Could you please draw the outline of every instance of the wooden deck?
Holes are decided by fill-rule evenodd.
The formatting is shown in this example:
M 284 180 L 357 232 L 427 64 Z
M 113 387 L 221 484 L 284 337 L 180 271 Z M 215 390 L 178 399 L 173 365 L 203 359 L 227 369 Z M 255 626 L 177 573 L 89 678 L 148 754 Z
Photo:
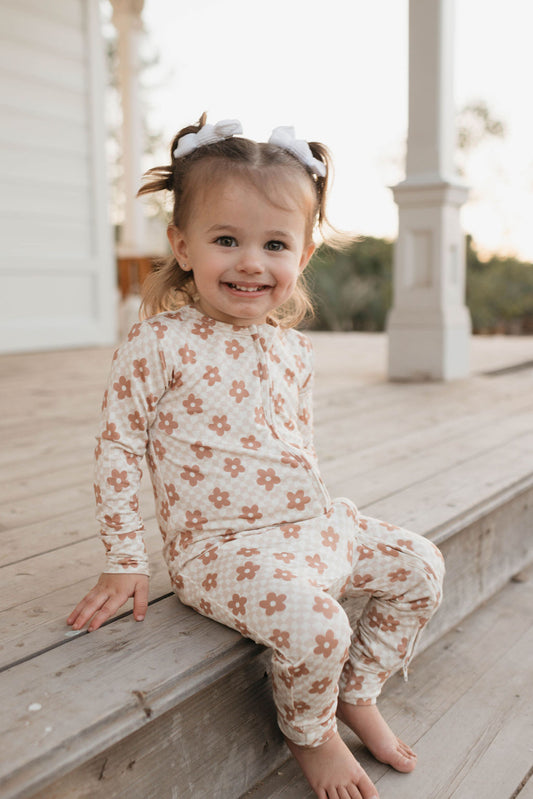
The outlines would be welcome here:
M 380 705 L 382 711 L 398 734 L 411 743 L 418 755 L 418 768 L 411 775 L 401 775 L 376 762 L 349 731 L 343 736 L 379 789 L 381 799 L 532 799 L 533 788 L 533 568 L 515 580 L 416 659 L 406 685 L 399 674 L 390 680 Z M 246 795 L 246 799 L 315 799 L 295 762 L 289 761 Z
M 446 602 L 426 640 L 435 642 L 415 661 L 414 678 L 406 688 L 393 681 L 385 697 L 386 707 L 427 764 L 404 781 L 403 794 L 390 771 L 372 766 L 382 799 L 530 799 L 533 795 L 533 692 L 532 581 L 511 584 L 470 617 L 468 611 L 501 589 L 511 575 L 533 560 L 533 410 L 533 339 L 473 339 L 473 377 L 448 384 L 389 384 L 384 380 L 386 340 L 380 335 L 314 333 L 316 361 L 316 437 L 324 476 L 334 494 L 351 496 L 366 513 L 420 530 L 441 545 L 450 563 Z M 142 626 L 121 618 L 94 636 L 72 636 L 63 621 L 73 606 L 93 584 L 104 560 L 95 532 L 92 489 L 92 452 L 100 402 L 112 350 L 108 349 L 0 356 L 0 417 L 1 535 L 0 694 L 5 722 L 0 737 L 0 799 L 68 799 L 85 796 L 202 799 L 206 795 L 229 799 L 230 794 L 191 787 L 174 794 L 167 777 L 157 787 L 153 770 L 135 794 L 123 773 L 112 792 L 102 759 L 86 793 L 74 788 L 67 775 L 122 736 L 131 735 L 152 717 L 170 710 L 170 700 L 146 706 L 143 690 L 133 690 L 138 716 L 129 707 L 122 717 L 102 685 L 107 667 L 119 686 L 121 658 L 135 658 L 135 636 L 139 636 L 139 676 L 154 647 L 153 629 L 164 620 L 166 638 L 171 637 L 175 606 L 162 559 L 148 482 L 141 493 L 152 565 L 151 610 Z M 212 652 L 234 640 L 203 626 L 180 612 L 180 636 L 204 636 Z M 291 789 L 277 785 L 256 796 L 295 799 L 309 795 L 297 780 Z M 168 651 L 169 659 L 152 657 L 149 668 L 166 674 L 176 656 Z M 107 737 L 101 730 L 110 729 L 120 715 L 122 726 Z M 281 755 L 272 753 L 272 769 L 279 764 Z M 96 672 L 91 683 L 90 659 L 94 658 Z M 78 684 L 86 672 L 90 685 Z

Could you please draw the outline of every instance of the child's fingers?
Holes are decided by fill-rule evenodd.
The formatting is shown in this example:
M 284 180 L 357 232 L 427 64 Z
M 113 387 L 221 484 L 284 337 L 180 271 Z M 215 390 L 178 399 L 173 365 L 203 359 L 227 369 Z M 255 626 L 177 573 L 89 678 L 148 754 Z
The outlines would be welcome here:
M 97 585 L 85 596 L 68 617 L 67 622 L 75 630 L 80 630 L 90 619 L 89 632 L 97 629 L 109 618 L 132 596 L 134 597 L 134 615 L 137 620 L 144 618 L 147 610 L 149 578 L 145 575 L 130 575 L 102 574 L 99 579 Z
M 78 614 L 80 609 L 80 605 L 77 605 L 67 618 L 66 622 L 68 625 L 72 625 L 77 617 Z
M 77 628 L 82 626 L 101 604 L 107 600 L 109 594 L 106 594 L 99 602 L 96 598 L 93 589 L 78 603 L 67 619 L 67 624 L 75 626 Z M 88 611 L 92 606 L 93 610 L 88 613 Z M 80 625 L 81 618 L 85 619 Z
M 126 602 L 130 595 L 123 596 L 119 595 L 114 596 L 109 598 L 101 608 L 95 612 L 88 627 L 88 631 L 91 632 L 97 629 L 108 619 Z
M 91 593 L 87 595 L 77 607 L 71 616 L 75 616 L 72 623 L 73 629 L 81 629 L 91 617 L 103 607 L 110 598 L 108 593 L 103 593 L 95 594 Z
M 133 609 L 134 617 L 137 621 L 142 621 L 146 615 L 148 604 L 148 589 L 149 583 L 147 579 L 146 580 L 142 580 L 137 584 L 134 596 L 134 605 Z

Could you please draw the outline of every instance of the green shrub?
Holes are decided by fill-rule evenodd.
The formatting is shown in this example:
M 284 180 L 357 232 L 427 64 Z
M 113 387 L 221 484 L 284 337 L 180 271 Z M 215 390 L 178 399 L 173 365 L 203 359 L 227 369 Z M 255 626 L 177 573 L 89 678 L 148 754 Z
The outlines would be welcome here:
M 383 330 L 391 302 L 392 258 L 392 243 L 382 239 L 364 238 L 351 245 L 346 251 L 337 252 L 326 246 L 320 247 L 309 265 L 309 282 L 313 297 L 316 315 L 311 325 L 314 329 L 331 330 L 361 330 L 376 331 Z
M 318 249 L 308 268 L 308 279 L 317 315 L 309 324 L 312 329 L 344 331 L 383 331 L 392 302 L 392 275 L 393 243 L 383 239 L 367 237 L 359 240 L 342 252 L 337 252 L 325 245 Z M 467 266 L 466 299 L 472 318 L 474 333 L 533 333 L 533 265 L 513 258 L 492 257 L 487 263 L 480 260 L 470 237 L 467 237 Z

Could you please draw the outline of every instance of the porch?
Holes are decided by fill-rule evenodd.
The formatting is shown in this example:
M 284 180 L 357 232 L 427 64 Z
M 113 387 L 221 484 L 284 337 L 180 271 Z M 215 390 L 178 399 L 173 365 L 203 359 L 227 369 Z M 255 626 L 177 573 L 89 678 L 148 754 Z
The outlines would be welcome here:
M 0 507 L 1 569 L 0 657 L 2 709 L 0 799 L 67 799 L 125 797 L 129 799 L 238 799 L 302 799 L 312 794 L 290 763 L 275 724 L 270 693 L 266 652 L 180 605 L 169 590 L 148 482 L 142 494 L 153 573 L 149 612 L 143 624 L 134 624 L 129 612 L 122 613 L 95 635 L 71 634 L 63 619 L 94 582 L 104 560 L 95 531 L 92 490 L 92 451 L 100 402 L 112 350 L 102 348 L 0 357 L 0 402 L 2 503 Z M 388 683 L 381 708 L 394 727 L 419 753 L 419 768 L 406 778 L 375 762 L 348 737 L 384 799 L 530 799 L 533 795 L 533 616 L 533 573 L 526 568 L 533 560 L 533 340 L 529 338 L 473 338 L 471 377 L 450 383 L 386 383 L 386 339 L 383 335 L 312 333 L 316 356 L 315 427 L 323 474 L 333 494 L 351 496 L 365 512 L 424 533 L 440 546 L 447 560 L 446 600 L 427 632 L 407 685 L 397 675 Z

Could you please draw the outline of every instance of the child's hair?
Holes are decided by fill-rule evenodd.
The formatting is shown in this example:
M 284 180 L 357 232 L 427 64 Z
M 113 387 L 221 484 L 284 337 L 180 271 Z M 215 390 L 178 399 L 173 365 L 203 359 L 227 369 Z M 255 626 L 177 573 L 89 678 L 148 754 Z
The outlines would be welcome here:
M 171 145 L 171 164 L 149 169 L 144 176 L 146 181 L 139 191 L 138 196 L 164 190 L 172 191 L 174 200 L 171 224 L 179 228 L 186 226 L 196 192 L 207 189 L 228 175 L 236 175 L 248 181 L 274 204 L 279 205 L 280 188 L 299 202 L 307 216 L 306 234 L 311 244 L 315 228 L 326 241 L 334 239 L 333 229 L 326 216 L 326 198 L 332 170 L 331 160 L 328 149 L 322 143 L 310 142 L 309 147 L 313 156 L 324 165 L 325 176 L 316 175 L 293 154 L 280 146 L 268 143 L 260 143 L 244 138 L 228 138 L 198 147 L 185 156 L 175 157 L 174 152 L 181 138 L 188 134 L 200 131 L 206 123 L 205 112 L 197 124 L 185 127 L 176 135 Z M 145 318 L 164 311 L 174 310 L 197 299 L 193 272 L 182 270 L 175 256 L 165 259 L 143 282 L 141 316 Z M 269 315 L 269 319 L 288 327 L 296 325 L 312 312 L 312 303 L 302 275 L 300 275 L 294 292 L 289 300 Z

